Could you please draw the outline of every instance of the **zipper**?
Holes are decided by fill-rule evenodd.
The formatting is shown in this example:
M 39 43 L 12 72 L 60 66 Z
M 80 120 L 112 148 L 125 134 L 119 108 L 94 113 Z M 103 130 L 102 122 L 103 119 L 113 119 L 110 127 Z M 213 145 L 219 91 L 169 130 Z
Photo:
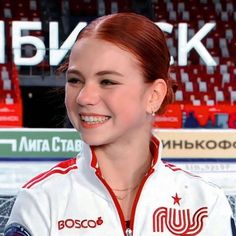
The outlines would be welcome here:
M 133 204 L 131 211 L 130 225 L 129 229 L 131 234 L 127 234 L 126 236 L 132 236 L 133 234 L 132 230 L 133 231 L 135 215 L 136 210 L 137 206 L 138 203 L 144 186 L 147 180 L 152 174 L 154 171 L 155 170 L 151 167 L 143 179 L 141 183 L 137 193 L 136 194 Z
M 154 171 L 154 170 L 155 169 L 151 168 L 143 179 L 141 183 L 135 198 L 132 208 L 131 212 L 130 227 L 126 229 L 126 225 L 123 213 L 119 203 L 114 194 L 112 190 L 105 180 L 102 178 L 100 170 L 98 168 L 95 172 L 97 176 L 104 185 L 110 194 L 117 210 L 120 220 L 123 229 L 124 235 L 125 236 L 133 236 L 133 230 L 134 218 L 137 205 L 142 191 L 144 185 L 147 180 Z
M 127 234 L 126 229 L 127 231 L 126 226 L 126 224 L 124 216 L 122 210 L 118 201 L 115 196 L 115 195 L 110 187 L 105 180 L 106 179 L 103 179 L 101 174 L 100 169 L 97 169 L 95 173 L 96 173 L 96 174 L 99 179 L 103 184 L 108 191 L 112 199 L 116 209 L 121 223 L 122 229 L 124 233 L 124 236 L 128 236 L 128 235 L 132 236 L 132 234 Z
M 129 228 L 127 228 L 126 231 L 126 236 L 133 236 L 133 233 L 131 229 Z
M 125 219 L 120 205 L 114 193 L 108 184 L 102 176 L 100 169 L 98 168 L 96 158 L 92 158 L 91 166 L 95 169 L 95 173 L 98 178 L 103 184 L 110 194 L 118 214 L 124 234 L 124 236 L 133 236 L 133 231 L 134 221 L 136 209 L 141 193 L 143 189 L 144 185 L 149 177 L 152 175 L 155 170 L 153 167 L 156 163 L 158 159 L 159 141 L 153 136 L 152 139 L 153 140 L 152 144 L 154 145 L 153 149 L 154 151 L 153 155 L 154 157 L 153 161 L 149 170 L 146 174 L 141 182 L 137 192 L 132 206 L 130 220 L 130 225 L 127 229 Z M 93 149 L 92 150 L 92 156 L 94 157 L 96 156 Z M 158 144 L 156 144 L 157 142 L 158 141 Z

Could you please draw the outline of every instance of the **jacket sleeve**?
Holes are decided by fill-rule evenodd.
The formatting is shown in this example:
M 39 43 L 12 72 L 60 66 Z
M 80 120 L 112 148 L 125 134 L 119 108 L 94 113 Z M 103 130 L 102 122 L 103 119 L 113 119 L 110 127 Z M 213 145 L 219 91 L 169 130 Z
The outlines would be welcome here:
M 220 236 L 224 235 L 225 236 L 236 236 L 235 229 L 235 224 L 232 213 L 231 208 L 227 199 L 222 190 L 220 190 L 219 193 L 218 197 L 215 203 L 211 209 L 209 209 L 208 220 L 208 222 L 206 226 L 206 231 L 204 231 L 204 235 Z
M 4 236 L 18 235 L 17 232 L 19 232 L 19 235 L 30 236 L 43 236 L 41 235 L 48 236 L 49 234 L 49 223 L 47 217 L 49 214 L 49 208 L 47 198 L 45 194 L 41 191 L 33 191 L 29 189 L 22 189 L 19 193 L 17 197 L 13 207 L 7 224 L 4 232 Z

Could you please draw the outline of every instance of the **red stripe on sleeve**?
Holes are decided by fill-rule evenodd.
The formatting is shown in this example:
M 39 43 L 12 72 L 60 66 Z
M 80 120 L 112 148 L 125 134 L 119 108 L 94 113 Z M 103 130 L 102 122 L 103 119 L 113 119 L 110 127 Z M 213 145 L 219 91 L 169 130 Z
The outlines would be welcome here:
M 78 168 L 76 164 L 76 158 L 72 158 L 74 159 L 71 159 L 61 162 L 57 165 L 52 168 L 48 171 L 42 173 L 33 178 L 22 187 L 24 188 L 30 188 L 37 183 L 38 183 L 50 176 L 54 174 L 66 174 L 72 170 Z

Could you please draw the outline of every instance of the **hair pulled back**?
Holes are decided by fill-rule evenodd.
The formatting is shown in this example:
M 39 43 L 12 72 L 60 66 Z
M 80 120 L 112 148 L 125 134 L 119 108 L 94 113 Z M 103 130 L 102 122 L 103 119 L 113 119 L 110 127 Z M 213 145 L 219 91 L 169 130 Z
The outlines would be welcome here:
M 152 82 L 158 79 L 164 79 L 167 85 L 167 93 L 161 106 L 157 113 L 161 114 L 165 111 L 166 107 L 169 103 L 173 102 L 174 98 L 175 87 L 172 83 L 170 76 L 169 78 L 170 55 L 164 34 L 159 27 L 146 17 L 135 13 L 117 13 L 115 14 L 109 15 L 98 18 L 93 21 L 80 32 L 77 41 L 83 38 L 92 37 L 110 42 L 134 54 L 140 63 L 145 78 L 145 82 Z

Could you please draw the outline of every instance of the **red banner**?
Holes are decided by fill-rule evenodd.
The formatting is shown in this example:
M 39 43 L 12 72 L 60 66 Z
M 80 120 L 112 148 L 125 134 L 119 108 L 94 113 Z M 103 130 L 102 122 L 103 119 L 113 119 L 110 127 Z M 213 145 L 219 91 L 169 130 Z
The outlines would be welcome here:
M 10 105 L 2 104 L 0 102 L 0 128 L 7 127 L 22 127 L 23 123 L 22 116 L 22 107 L 21 103 L 9 104 Z
M 181 108 L 179 104 L 173 104 L 169 105 L 165 113 L 165 114 L 159 116 L 158 114 L 155 118 L 154 127 L 155 128 L 181 128 L 182 126 L 182 113 Z
M 232 106 L 228 104 L 218 104 L 220 105 L 210 106 L 203 105 L 201 106 L 185 105 L 183 109 L 183 113 L 184 111 L 187 119 L 190 115 L 193 116 L 199 122 L 199 126 L 205 128 L 236 128 L 236 106 Z
M 190 104 L 181 105 L 179 104 L 171 104 L 166 111 L 165 114 L 160 116 L 158 115 L 155 117 L 154 128 L 232 128 L 236 129 L 236 106 L 232 106 L 228 104 L 221 104 L 213 106 L 208 106 L 204 105 L 200 106 L 194 106 Z

